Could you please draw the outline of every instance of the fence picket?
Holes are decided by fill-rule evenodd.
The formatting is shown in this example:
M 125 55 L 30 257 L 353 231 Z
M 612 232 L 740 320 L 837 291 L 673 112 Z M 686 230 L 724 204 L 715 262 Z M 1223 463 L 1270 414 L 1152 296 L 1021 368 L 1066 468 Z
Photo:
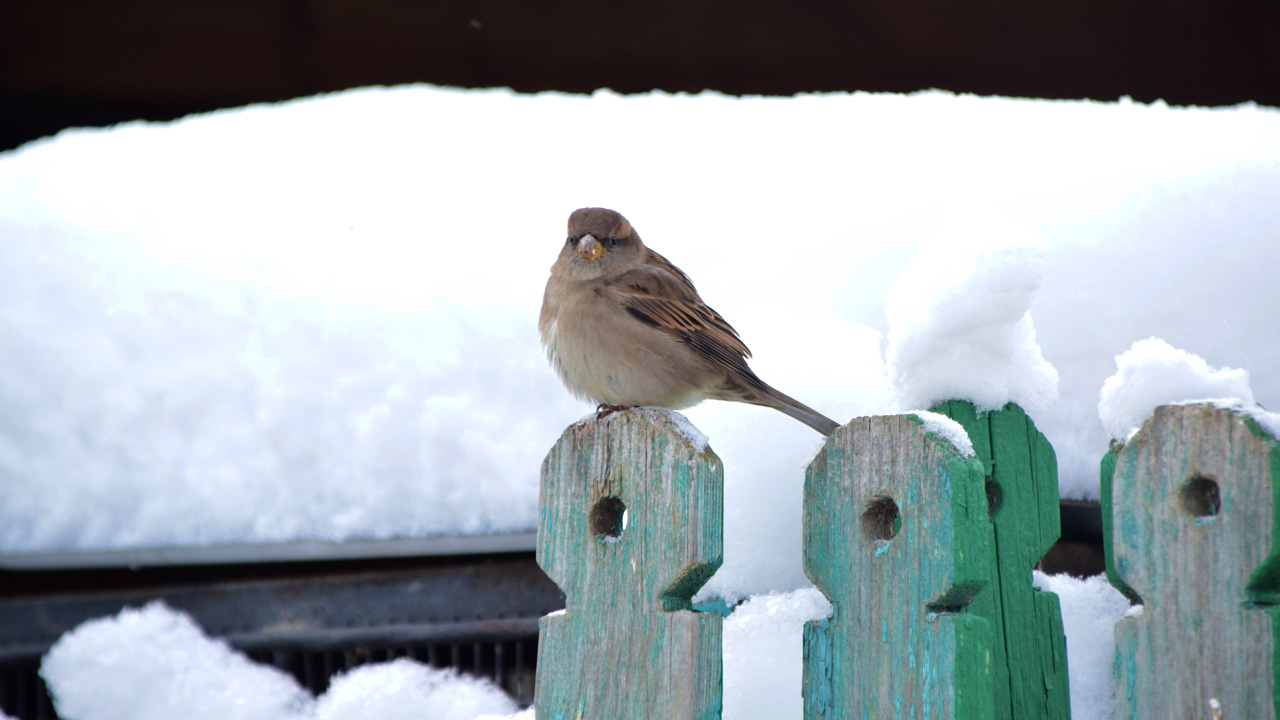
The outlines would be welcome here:
M 999 410 L 979 414 L 970 402 L 952 400 L 933 409 L 956 420 L 965 428 L 984 467 L 994 535 L 995 563 L 990 592 L 983 592 L 973 603 L 972 612 L 987 619 L 993 626 L 995 661 L 995 717 L 1007 720 L 1026 718 L 1065 720 L 1071 717 L 1066 644 L 1058 596 L 1033 588 L 1031 570 L 1061 536 L 1056 457 L 1052 446 L 1020 407 L 1012 403 Z
M 1135 437 L 1106 456 L 1102 466 L 1102 497 L 1108 576 L 1112 583 L 1142 605 L 1140 614 L 1122 619 L 1115 629 L 1117 689 L 1116 718 L 1219 718 L 1260 720 L 1280 716 L 1276 703 L 1277 595 L 1280 590 L 1280 553 L 1274 542 L 1278 522 L 1276 493 L 1280 493 L 1280 443 L 1252 421 L 1210 405 L 1159 407 Z
M 803 691 L 805 718 L 926 717 L 972 720 L 993 717 L 991 626 L 966 607 L 991 578 L 991 537 L 980 462 L 962 457 L 948 441 L 926 434 L 919 420 L 910 416 L 858 418 L 836 431 L 806 471 L 804 507 L 805 572 L 834 605 L 831 618 L 806 623 Z
M 710 449 L 693 446 L 665 410 L 643 409 L 617 413 L 601 421 L 588 420 L 569 427 L 542 463 L 537 561 L 566 595 L 566 611 L 541 618 L 535 701 L 538 720 L 624 720 L 720 718 L 722 688 L 721 616 L 691 611 L 690 599 L 722 562 L 723 475 L 720 461 Z

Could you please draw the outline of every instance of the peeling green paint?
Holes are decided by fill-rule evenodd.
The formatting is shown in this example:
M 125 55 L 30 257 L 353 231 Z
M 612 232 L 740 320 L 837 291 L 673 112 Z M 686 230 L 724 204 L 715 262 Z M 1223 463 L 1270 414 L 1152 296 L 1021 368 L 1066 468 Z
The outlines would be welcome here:
M 535 695 L 538 717 L 632 720 L 660 718 L 712 720 L 720 717 L 722 705 L 722 664 L 721 615 L 692 612 L 691 597 L 722 564 L 723 475 L 719 459 L 709 450 L 695 451 L 672 422 L 656 412 L 628 411 L 570 426 L 543 462 L 539 502 L 542 519 L 537 548 L 538 563 L 566 594 L 566 612 L 541 618 Z M 616 498 L 625 506 L 629 522 L 617 538 L 603 538 L 591 525 L 592 511 L 603 498 Z
M 1118 703 L 1117 717 L 1208 717 L 1207 698 L 1217 700 L 1221 718 L 1274 718 L 1280 715 L 1276 697 L 1280 648 L 1273 602 L 1280 586 L 1280 519 L 1275 511 L 1280 502 L 1280 444 L 1251 420 L 1207 404 L 1159 407 L 1127 445 L 1114 447 L 1102 465 L 1103 517 L 1109 581 L 1132 599 L 1142 601 L 1142 613 L 1123 618 L 1116 626 L 1116 671 L 1124 702 Z M 1221 502 L 1203 504 L 1206 483 Z
M 989 580 L 991 552 L 981 467 L 975 459 L 960 457 L 950 443 L 925 433 L 918 421 L 909 416 L 859 418 L 835 432 L 806 472 L 804 510 L 805 572 L 833 603 L 833 617 L 806 623 L 803 692 L 806 718 L 836 719 L 906 717 L 981 719 L 992 717 L 990 626 L 962 605 L 974 596 L 971 591 L 953 592 L 955 586 L 980 588 Z M 880 497 L 890 497 L 898 510 L 892 539 L 886 542 L 867 535 L 865 522 L 882 532 L 884 527 L 864 518 Z M 929 607 L 947 597 L 962 603 L 946 614 L 932 613 Z

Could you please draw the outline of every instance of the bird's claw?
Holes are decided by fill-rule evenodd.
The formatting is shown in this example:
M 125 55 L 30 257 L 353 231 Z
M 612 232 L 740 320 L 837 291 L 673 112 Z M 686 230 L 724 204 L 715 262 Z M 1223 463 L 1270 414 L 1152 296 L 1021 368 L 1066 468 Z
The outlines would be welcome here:
M 605 404 L 602 403 L 597 406 L 596 419 L 601 420 L 616 412 L 620 412 L 628 409 L 627 406 Z

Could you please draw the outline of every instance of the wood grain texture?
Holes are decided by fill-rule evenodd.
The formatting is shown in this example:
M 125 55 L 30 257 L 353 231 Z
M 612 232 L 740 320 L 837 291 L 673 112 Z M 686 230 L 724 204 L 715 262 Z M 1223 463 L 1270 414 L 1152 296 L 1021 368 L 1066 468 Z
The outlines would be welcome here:
M 981 463 L 961 456 L 949 442 L 925 433 L 917 418 L 905 416 L 857 418 L 835 432 L 806 471 L 804 506 L 804 571 L 834 605 L 831 618 L 805 623 L 803 693 L 805 718 L 953 718 L 972 720 L 992 717 L 991 625 L 965 607 L 989 583 L 992 554 Z M 891 519 L 892 505 L 897 507 L 897 522 Z
M 1103 497 L 1109 574 L 1113 583 L 1142 602 L 1141 615 L 1123 618 L 1116 627 L 1117 718 L 1209 718 L 1211 699 L 1219 703 L 1221 718 L 1258 720 L 1277 717 L 1275 690 L 1277 559 L 1275 549 L 1276 495 L 1280 481 L 1280 445 L 1252 421 L 1208 405 L 1160 406 L 1129 443 L 1115 449 L 1103 463 Z
M 587 419 L 568 428 L 542 464 L 537 562 L 566 594 L 566 612 L 541 618 L 535 700 L 538 720 L 615 720 L 720 718 L 722 688 L 721 616 L 691 611 L 690 599 L 722 562 L 723 473 L 720 461 L 710 449 L 694 447 L 664 411 L 645 408 L 616 413 L 601 421 Z M 618 501 L 626 508 L 626 524 L 616 539 L 597 531 L 608 527 L 607 514 L 592 509 L 618 508 Z
M 1057 595 L 1032 587 L 1032 569 L 1061 536 L 1056 456 L 1052 446 L 1020 407 L 1012 403 L 999 410 L 980 414 L 969 401 L 950 401 L 933 409 L 956 420 L 966 429 L 984 468 L 994 507 L 991 517 L 995 555 L 991 590 L 975 599 L 971 612 L 987 619 L 994 628 L 995 677 L 995 717 L 1004 719 L 1043 718 L 1066 720 L 1071 717 L 1065 635 Z

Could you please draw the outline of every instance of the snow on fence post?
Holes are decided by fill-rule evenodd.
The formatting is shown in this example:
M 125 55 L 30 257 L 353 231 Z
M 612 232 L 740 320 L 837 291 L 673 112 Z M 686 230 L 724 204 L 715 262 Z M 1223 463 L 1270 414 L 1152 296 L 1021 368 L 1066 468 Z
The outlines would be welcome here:
M 927 433 L 917 417 L 902 415 L 855 419 L 835 432 L 807 470 L 804 489 L 804 569 L 833 605 L 832 617 L 806 623 L 804 631 L 804 713 L 806 718 L 923 717 L 974 720 L 993 717 L 991 625 L 967 607 L 990 578 L 991 538 L 981 465 L 976 459 L 963 457 L 949 441 Z
M 1117 718 L 1218 718 L 1258 720 L 1277 717 L 1277 605 L 1280 600 L 1280 554 L 1275 546 L 1277 495 L 1280 491 L 1280 443 L 1253 420 L 1208 404 L 1159 407 L 1132 439 L 1103 457 L 1101 477 L 1107 572 L 1112 584 L 1141 605 L 1141 611 L 1121 620 L 1116 627 Z
M 1064 720 L 1071 718 L 1066 643 L 1059 601 L 1055 594 L 1032 587 L 1032 569 L 1060 537 L 1060 511 L 1056 455 L 1046 438 L 1018 405 L 1011 403 L 999 410 L 979 414 L 971 402 L 952 400 L 932 409 L 959 422 L 969 435 L 985 471 L 995 554 L 990 588 L 973 601 L 970 611 L 992 623 L 995 658 L 995 717 L 1005 720 L 1026 718 Z
M 581 718 L 624 720 L 720 718 L 722 697 L 722 640 L 720 615 L 692 612 L 691 598 L 722 563 L 723 470 L 719 459 L 705 444 L 705 438 L 691 439 L 682 416 L 650 408 L 618 412 L 602 420 L 585 420 L 569 427 L 544 460 L 541 475 L 537 562 L 566 594 L 566 611 L 541 618 L 535 699 L 538 720 L 574 720 Z

